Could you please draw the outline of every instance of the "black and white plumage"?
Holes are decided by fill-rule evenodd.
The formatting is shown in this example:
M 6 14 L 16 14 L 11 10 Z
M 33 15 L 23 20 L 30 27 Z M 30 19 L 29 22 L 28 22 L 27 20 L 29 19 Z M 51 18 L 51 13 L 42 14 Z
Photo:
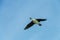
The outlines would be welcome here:
M 35 24 L 38 24 L 40 26 L 42 25 L 38 22 L 42 21 L 46 21 L 46 19 L 32 19 L 30 16 L 31 21 L 32 20 L 24 29 L 25 30 L 29 28 Z

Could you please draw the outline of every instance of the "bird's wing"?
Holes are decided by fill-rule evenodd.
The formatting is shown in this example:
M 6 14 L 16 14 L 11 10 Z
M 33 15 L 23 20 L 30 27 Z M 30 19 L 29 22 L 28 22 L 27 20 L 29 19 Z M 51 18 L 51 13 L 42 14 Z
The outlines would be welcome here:
M 38 20 L 39 22 L 42 21 L 46 21 L 46 19 L 35 19 Z
M 29 28 L 34 25 L 33 21 L 32 20 L 24 29 L 25 30 Z

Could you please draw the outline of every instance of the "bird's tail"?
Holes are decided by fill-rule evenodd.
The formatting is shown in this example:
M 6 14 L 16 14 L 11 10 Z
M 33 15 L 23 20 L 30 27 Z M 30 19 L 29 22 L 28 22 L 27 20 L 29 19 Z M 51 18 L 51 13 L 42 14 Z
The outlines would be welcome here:
M 37 24 L 40 26 L 42 26 L 42 24 Z

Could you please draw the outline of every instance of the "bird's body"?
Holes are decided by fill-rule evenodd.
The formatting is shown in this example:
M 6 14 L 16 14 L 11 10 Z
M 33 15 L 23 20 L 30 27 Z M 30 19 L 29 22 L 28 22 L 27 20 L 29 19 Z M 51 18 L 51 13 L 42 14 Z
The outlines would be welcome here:
M 36 19 L 30 18 L 32 21 L 23 29 L 25 30 L 29 28 L 35 24 L 38 24 L 40 26 L 42 25 L 38 22 L 42 21 L 46 21 L 46 19 Z
M 38 24 L 39 23 L 36 19 L 32 19 L 33 23 Z

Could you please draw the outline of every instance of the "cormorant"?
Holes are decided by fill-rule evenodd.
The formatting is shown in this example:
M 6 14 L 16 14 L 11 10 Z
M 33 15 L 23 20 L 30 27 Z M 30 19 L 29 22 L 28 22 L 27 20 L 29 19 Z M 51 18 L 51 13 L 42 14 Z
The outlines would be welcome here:
M 41 26 L 43 25 L 38 22 L 45 21 L 47 20 L 45 19 L 34 19 L 30 17 L 31 21 L 32 20 L 24 29 L 25 30 L 29 28 L 35 24 L 39 24 L 37 25 Z

